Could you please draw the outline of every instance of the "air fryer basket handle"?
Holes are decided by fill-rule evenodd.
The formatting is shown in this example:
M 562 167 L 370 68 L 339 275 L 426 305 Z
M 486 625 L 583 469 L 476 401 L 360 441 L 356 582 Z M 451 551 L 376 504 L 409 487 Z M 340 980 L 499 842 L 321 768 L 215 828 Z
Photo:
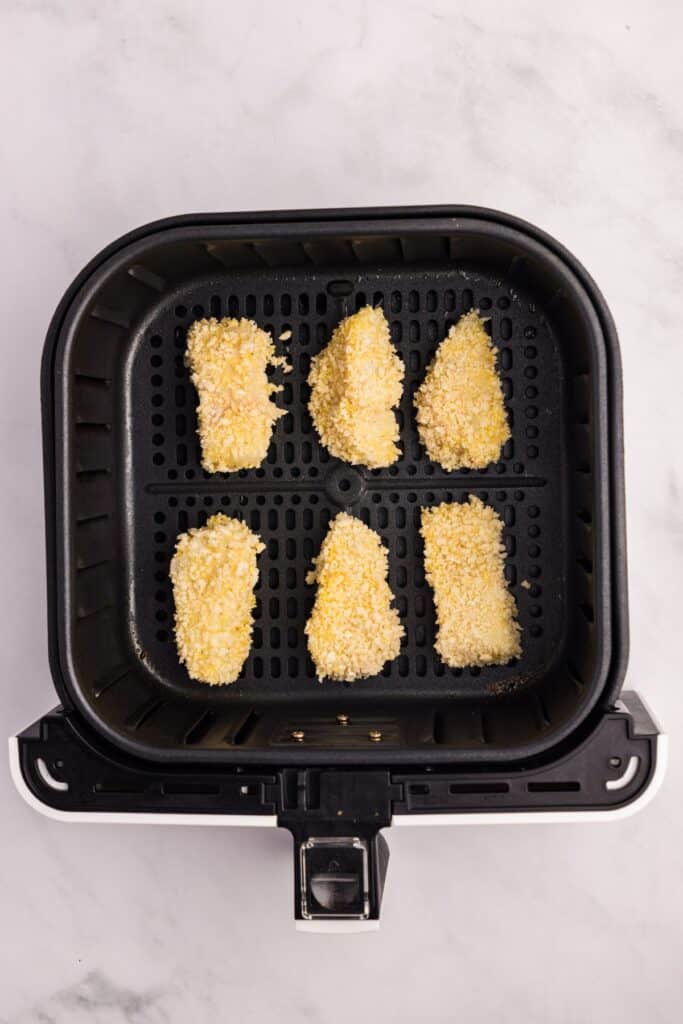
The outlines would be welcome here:
M 378 926 L 381 902 L 389 857 L 389 846 L 378 829 L 356 829 L 354 834 L 335 834 L 333 825 L 328 829 L 317 829 L 313 835 L 306 829 L 292 828 L 294 843 L 295 916 L 298 926 L 304 930 L 329 931 L 360 931 Z

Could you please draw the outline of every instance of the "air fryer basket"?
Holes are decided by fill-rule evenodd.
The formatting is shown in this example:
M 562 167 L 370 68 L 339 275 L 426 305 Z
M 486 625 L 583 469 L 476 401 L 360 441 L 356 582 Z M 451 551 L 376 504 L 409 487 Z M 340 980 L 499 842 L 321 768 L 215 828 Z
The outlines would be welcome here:
M 188 217 L 151 225 L 118 242 L 87 267 L 55 319 L 44 355 L 43 379 L 52 669 L 60 697 L 110 743 L 148 761 L 277 764 L 411 764 L 476 762 L 490 766 L 540 755 L 577 730 L 595 706 L 607 707 L 621 686 L 627 648 L 621 474 L 620 370 L 616 339 L 598 293 L 581 268 L 555 242 L 520 221 L 482 209 L 434 209 Z M 446 500 L 463 500 L 474 493 L 495 507 L 506 525 L 507 575 L 519 608 L 524 653 L 515 664 L 481 669 L 449 670 L 433 651 L 434 616 L 418 531 L 420 507 Z M 183 362 L 187 325 L 203 315 L 252 317 L 277 337 L 287 329 L 292 367 L 279 400 L 290 412 L 277 426 L 267 459 L 261 469 L 209 476 L 200 467 L 193 389 Z M 176 535 L 218 511 L 242 518 L 263 537 L 253 648 L 240 679 L 231 686 L 209 688 L 190 680 L 174 652 L 168 567 Z M 399 658 L 374 679 L 348 685 L 317 682 L 302 632 L 314 595 L 304 579 L 331 517 L 345 507 L 381 533 L 390 551 L 390 580 L 407 634 Z M 307 412 L 307 370 L 339 320 L 365 303 L 382 304 L 407 373 L 400 415 L 403 457 L 391 468 L 372 472 L 344 465 L 321 448 Z M 481 472 L 446 473 L 428 460 L 417 439 L 411 400 L 434 350 L 450 325 L 473 305 L 491 320 L 512 433 L 498 463 Z M 341 729 L 335 716 L 344 711 L 351 723 Z

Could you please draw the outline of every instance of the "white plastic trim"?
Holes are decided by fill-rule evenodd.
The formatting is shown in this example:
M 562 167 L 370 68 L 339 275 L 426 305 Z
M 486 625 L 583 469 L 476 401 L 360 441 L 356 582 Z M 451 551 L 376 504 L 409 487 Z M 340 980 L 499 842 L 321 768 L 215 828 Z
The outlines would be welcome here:
M 149 824 L 158 825 L 194 825 L 260 827 L 277 827 L 277 815 L 169 813 L 74 811 L 64 811 L 51 807 L 39 800 L 27 785 L 21 770 L 18 737 L 9 737 L 9 752 L 10 772 L 17 791 L 27 804 L 40 813 L 54 820 L 75 823 Z
M 484 813 L 479 812 L 452 814 L 394 814 L 392 820 L 393 826 L 470 825 L 523 824 L 543 824 L 593 822 L 611 822 L 629 817 L 641 810 L 654 798 L 661 786 L 666 772 L 668 753 L 668 736 L 660 733 L 656 739 L 656 761 L 654 774 L 648 786 L 637 799 L 626 805 L 610 809 L 587 811 L 539 811 Z
M 612 780 L 606 780 L 605 785 L 606 789 L 614 792 L 627 787 L 636 775 L 640 762 L 640 758 L 636 755 L 632 755 L 629 760 L 626 770 L 619 778 Z
M 379 930 L 380 920 L 327 920 L 321 919 L 312 921 L 296 920 L 295 925 L 297 931 L 310 933 L 325 934 L 351 934 L 365 932 L 371 932 Z

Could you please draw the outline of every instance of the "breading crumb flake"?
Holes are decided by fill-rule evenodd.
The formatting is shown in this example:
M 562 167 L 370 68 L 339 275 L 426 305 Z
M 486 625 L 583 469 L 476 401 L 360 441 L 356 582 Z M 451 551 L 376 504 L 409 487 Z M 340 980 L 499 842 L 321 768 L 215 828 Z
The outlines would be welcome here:
M 426 577 L 433 590 L 438 630 L 434 646 L 444 662 L 451 667 L 480 666 L 505 663 L 521 654 L 520 627 L 516 620 L 516 603 L 507 586 L 504 573 L 505 551 L 502 541 L 503 522 L 492 508 L 471 495 L 468 503 L 444 503 L 422 511 L 421 534 L 424 540 Z
M 393 596 L 387 581 L 388 562 L 387 553 L 378 534 L 358 519 L 342 511 L 332 522 L 314 564 L 314 569 L 307 575 L 307 584 L 317 583 L 317 592 L 313 610 L 305 628 L 309 649 L 319 678 L 351 681 L 377 675 L 386 662 L 397 657 L 404 632 L 396 609 L 391 607 Z
M 170 569 L 175 606 L 175 638 L 179 657 L 193 679 L 214 685 L 234 682 L 238 677 L 251 646 L 252 613 L 255 603 L 254 588 L 258 579 L 257 556 L 264 548 L 260 538 L 243 523 L 219 513 L 211 517 L 204 527 L 189 530 L 178 537 Z

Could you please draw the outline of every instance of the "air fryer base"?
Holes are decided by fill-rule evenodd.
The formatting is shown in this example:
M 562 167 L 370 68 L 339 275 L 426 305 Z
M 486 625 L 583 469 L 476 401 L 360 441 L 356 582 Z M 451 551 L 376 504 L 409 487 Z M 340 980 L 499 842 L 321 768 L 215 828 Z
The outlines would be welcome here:
M 294 836 L 295 917 L 302 930 L 333 931 L 363 930 L 377 925 L 389 851 L 380 831 L 390 825 L 542 823 L 613 821 L 635 813 L 654 796 L 662 782 L 666 765 L 666 738 L 637 694 L 628 690 L 578 741 L 552 758 L 520 769 L 465 771 L 431 765 L 420 770 L 307 768 L 243 769 L 173 766 L 140 761 L 105 743 L 80 717 L 59 707 L 10 740 L 10 766 L 17 790 L 30 806 L 53 819 L 76 822 L 282 826 Z

